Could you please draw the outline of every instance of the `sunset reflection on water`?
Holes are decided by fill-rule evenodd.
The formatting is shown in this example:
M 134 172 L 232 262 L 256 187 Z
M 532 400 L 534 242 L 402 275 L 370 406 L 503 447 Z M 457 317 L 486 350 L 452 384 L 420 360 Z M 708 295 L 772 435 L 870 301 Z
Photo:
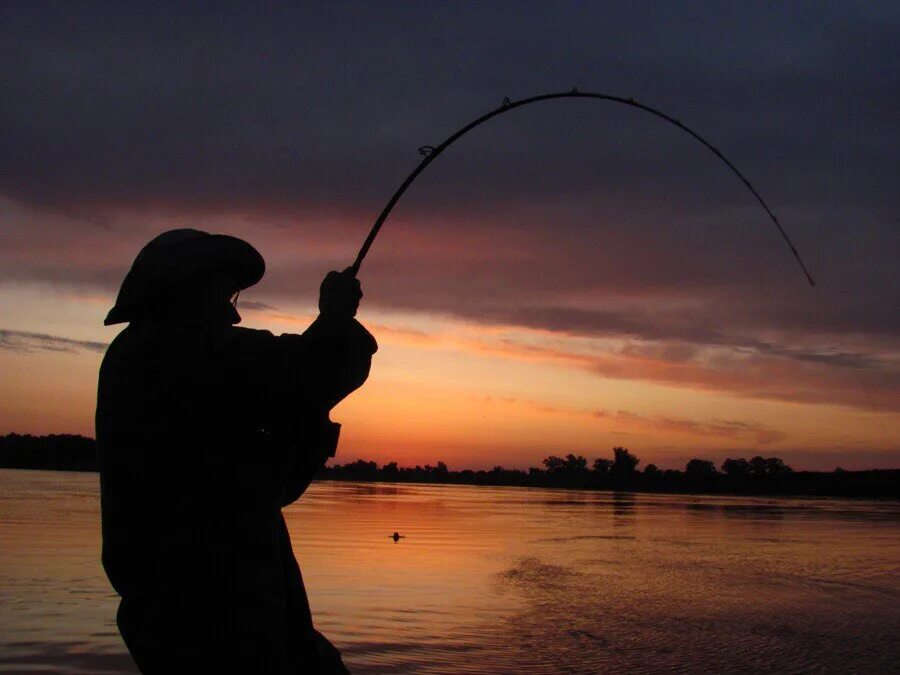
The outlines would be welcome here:
M 630 494 L 509 488 L 341 483 L 316 483 L 286 514 L 318 627 L 339 646 L 353 672 L 504 673 L 730 671 L 764 670 L 888 672 L 900 657 L 894 630 L 900 616 L 900 505 L 893 503 Z M 134 672 L 114 629 L 115 600 L 99 566 L 99 531 L 96 475 L 0 471 L 3 493 L 0 574 L 4 580 L 0 618 L 0 671 L 81 673 Z

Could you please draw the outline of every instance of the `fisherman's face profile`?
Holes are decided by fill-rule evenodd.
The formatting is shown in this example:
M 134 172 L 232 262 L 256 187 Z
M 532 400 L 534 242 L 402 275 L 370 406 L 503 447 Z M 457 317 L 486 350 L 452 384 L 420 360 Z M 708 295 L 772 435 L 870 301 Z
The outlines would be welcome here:
M 178 322 L 188 321 L 205 323 L 234 325 L 240 323 L 241 317 L 237 310 L 237 302 L 240 292 L 238 285 L 228 274 L 214 273 L 201 277 L 189 278 L 162 293 L 155 307 L 148 311 L 149 317 Z

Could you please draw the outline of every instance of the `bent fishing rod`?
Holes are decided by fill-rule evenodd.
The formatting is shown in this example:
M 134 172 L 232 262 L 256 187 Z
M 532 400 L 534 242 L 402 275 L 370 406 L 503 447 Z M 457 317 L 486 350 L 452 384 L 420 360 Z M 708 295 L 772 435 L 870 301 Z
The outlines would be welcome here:
M 580 91 L 576 88 L 569 91 L 538 95 L 515 101 L 505 97 L 499 107 L 477 118 L 458 130 L 437 146 L 421 146 L 417 151 L 424 157 L 392 196 L 376 220 L 363 244 L 351 268 L 354 278 L 358 273 L 361 265 L 387 217 L 400 198 L 420 174 L 452 144 L 470 131 L 491 119 L 502 114 L 523 106 L 544 101 L 567 98 L 596 99 L 624 105 L 641 110 L 672 124 L 690 135 L 723 161 L 751 192 L 777 228 L 784 241 L 788 246 L 811 286 L 815 286 L 815 282 L 795 246 L 773 211 L 750 182 L 723 153 L 695 131 L 677 119 L 659 110 L 629 98 L 606 94 Z

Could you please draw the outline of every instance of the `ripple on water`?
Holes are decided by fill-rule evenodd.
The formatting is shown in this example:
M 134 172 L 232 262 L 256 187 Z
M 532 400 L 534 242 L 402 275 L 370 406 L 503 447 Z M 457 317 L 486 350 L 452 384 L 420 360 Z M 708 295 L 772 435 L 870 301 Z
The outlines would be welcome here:
M 900 582 L 896 573 L 900 552 L 900 506 L 882 503 L 625 494 L 455 486 L 318 483 L 286 515 L 318 625 L 341 649 L 354 673 L 460 673 L 733 672 L 892 672 L 900 658 L 895 630 L 900 621 Z M 100 568 L 96 475 L 0 471 L 5 500 L 0 531 L 0 672 L 32 672 L 70 675 L 136 672 L 117 635 L 114 620 L 116 601 Z M 387 537 L 396 530 L 407 537 L 396 543 Z

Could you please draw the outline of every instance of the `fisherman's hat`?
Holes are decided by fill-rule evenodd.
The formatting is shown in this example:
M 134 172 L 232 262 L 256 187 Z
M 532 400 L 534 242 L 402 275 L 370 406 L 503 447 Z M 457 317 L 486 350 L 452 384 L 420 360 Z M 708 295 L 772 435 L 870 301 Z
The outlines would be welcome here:
M 264 275 L 265 263 L 258 251 L 248 243 L 236 237 L 190 229 L 175 229 L 163 233 L 152 240 L 140 251 L 122 284 L 115 304 L 106 317 L 104 326 L 131 321 L 136 318 L 148 307 L 179 285 L 215 273 L 223 273 L 233 279 L 236 285 L 235 291 L 243 290 L 257 283 Z

